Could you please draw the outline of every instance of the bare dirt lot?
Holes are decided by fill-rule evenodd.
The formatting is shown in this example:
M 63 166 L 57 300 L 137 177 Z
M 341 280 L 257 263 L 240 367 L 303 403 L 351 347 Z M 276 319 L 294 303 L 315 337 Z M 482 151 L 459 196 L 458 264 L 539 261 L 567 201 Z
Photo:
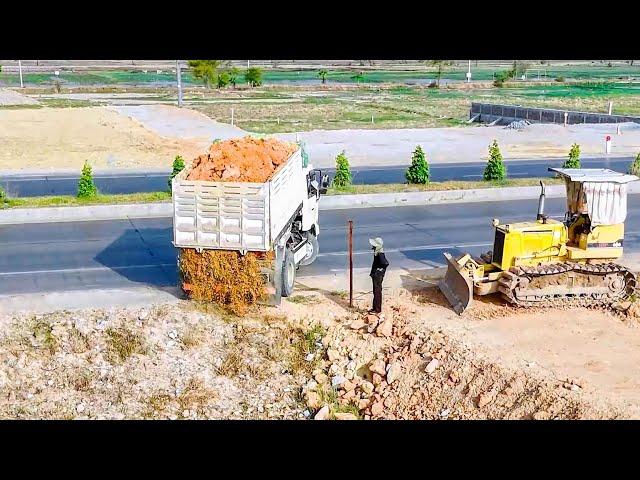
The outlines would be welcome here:
M 0 115 L 0 135 L 3 147 L 0 152 L 0 170 L 81 168 L 86 159 L 93 167 L 104 168 L 163 167 L 169 168 L 174 157 L 179 154 L 186 158 L 192 158 L 201 153 L 206 144 L 197 139 L 164 137 L 144 127 L 141 123 L 103 107 L 85 108 L 47 108 L 3 110 Z
M 0 418 L 195 418 L 480 419 L 484 418 L 535 419 L 640 418 L 640 375 L 636 367 L 640 358 L 640 333 L 635 315 L 597 310 L 519 310 L 496 303 L 479 301 L 461 317 L 454 315 L 437 289 L 431 287 L 411 290 L 399 289 L 387 294 L 382 317 L 366 315 L 369 298 L 358 298 L 356 310 L 349 310 L 343 295 L 319 290 L 300 292 L 277 308 L 260 307 L 241 319 L 212 308 L 184 301 L 152 307 L 0 316 Z

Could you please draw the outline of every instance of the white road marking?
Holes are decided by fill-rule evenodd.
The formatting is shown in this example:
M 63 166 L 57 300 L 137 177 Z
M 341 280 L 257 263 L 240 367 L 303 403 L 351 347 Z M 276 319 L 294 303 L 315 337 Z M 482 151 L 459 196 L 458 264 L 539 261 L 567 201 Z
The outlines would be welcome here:
M 117 267 L 88 267 L 78 268 L 60 269 L 42 270 L 24 271 L 0 272 L 0 276 L 24 275 L 31 274 L 61 273 L 75 273 L 89 271 L 105 271 L 114 270 L 112 271 L 122 270 L 144 268 L 177 266 L 176 262 L 168 264 L 156 264 L 136 265 L 132 265 Z

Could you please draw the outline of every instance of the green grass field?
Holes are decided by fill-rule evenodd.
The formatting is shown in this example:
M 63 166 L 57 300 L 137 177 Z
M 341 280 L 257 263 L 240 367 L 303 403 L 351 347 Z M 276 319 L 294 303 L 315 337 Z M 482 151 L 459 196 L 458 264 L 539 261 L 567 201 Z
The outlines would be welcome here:
M 58 78 L 52 73 L 25 73 L 22 79 L 27 86 L 39 86 L 52 85 L 57 81 L 66 86 L 113 85 L 166 85 L 175 83 L 175 74 L 170 70 L 164 70 L 159 74 L 154 70 L 145 73 L 141 70 L 124 71 L 120 70 L 106 71 L 70 72 L 61 72 Z M 640 77 L 640 65 L 629 66 L 617 64 L 611 67 L 598 63 L 590 65 L 549 66 L 532 63 L 527 72 L 528 79 L 554 79 L 558 77 L 580 80 L 592 79 L 597 80 L 625 80 L 629 77 Z M 369 84 L 392 83 L 424 83 L 435 79 L 435 70 L 431 67 L 425 66 L 411 71 L 385 70 L 371 70 L 355 67 L 351 69 L 329 69 L 327 83 L 358 83 Z M 297 83 L 321 83 L 317 70 L 264 70 L 264 84 Z M 489 67 L 481 64 L 479 67 L 472 66 L 473 80 L 492 80 L 494 74 L 509 67 Z M 464 80 L 467 70 L 465 62 L 446 70 L 443 75 L 443 80 Z M 0 78 L 0 85 L 19 86 L 19 75 L 14 73 L 1 73 Z M 188 72 L 184 72 L 182 78 L 185 85 L 197 85 L 201 83 Z M 363 79 L 354 78 L 358 71 L 362 71 Z

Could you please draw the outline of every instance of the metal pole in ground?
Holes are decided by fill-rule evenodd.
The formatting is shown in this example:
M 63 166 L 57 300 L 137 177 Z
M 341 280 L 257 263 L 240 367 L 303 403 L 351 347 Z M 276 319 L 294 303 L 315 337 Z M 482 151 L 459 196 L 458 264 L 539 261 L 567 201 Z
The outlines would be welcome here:
M 231 108 L 231 126 L 234 126 L 234 108 Z
M 21 64 L 21 60 L 18 60 L 19 71 L 20 83 L 20 87 L 23 88 L 24 88 L 23 81 L 22 68 Z
M 349 219 L 348 224 L 348 240 L 349 262 L 349 305 L 351 309 L 353 306 L 353 247 L 352 243 L 353 237 L 352 239 L 353 231 L 353 221 Z
M 183 102 L 182 92 L 181 71 L 179 60 L 176 60 L 176 71 L 177 77 L 178 99 L 178 106 L 182 108 Z
M 614 102 L 610 101 L 608 103 L 608 115 L 612 115 L 612 109 L 613 103 Z

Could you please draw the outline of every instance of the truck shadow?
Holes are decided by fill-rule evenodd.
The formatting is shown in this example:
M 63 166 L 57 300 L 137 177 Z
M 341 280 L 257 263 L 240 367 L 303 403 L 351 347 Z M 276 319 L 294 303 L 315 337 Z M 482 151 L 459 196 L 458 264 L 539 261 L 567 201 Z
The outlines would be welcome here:
M 97 262 L 109 268 L 126 280 L 125 284 L 129 282 L 158 288 L 175 287 L 178 281 L 177 260 L 177 253 L 172 244 L 172 227 L 158 228 L 150 228 L 128 229 L 94 257 Z

